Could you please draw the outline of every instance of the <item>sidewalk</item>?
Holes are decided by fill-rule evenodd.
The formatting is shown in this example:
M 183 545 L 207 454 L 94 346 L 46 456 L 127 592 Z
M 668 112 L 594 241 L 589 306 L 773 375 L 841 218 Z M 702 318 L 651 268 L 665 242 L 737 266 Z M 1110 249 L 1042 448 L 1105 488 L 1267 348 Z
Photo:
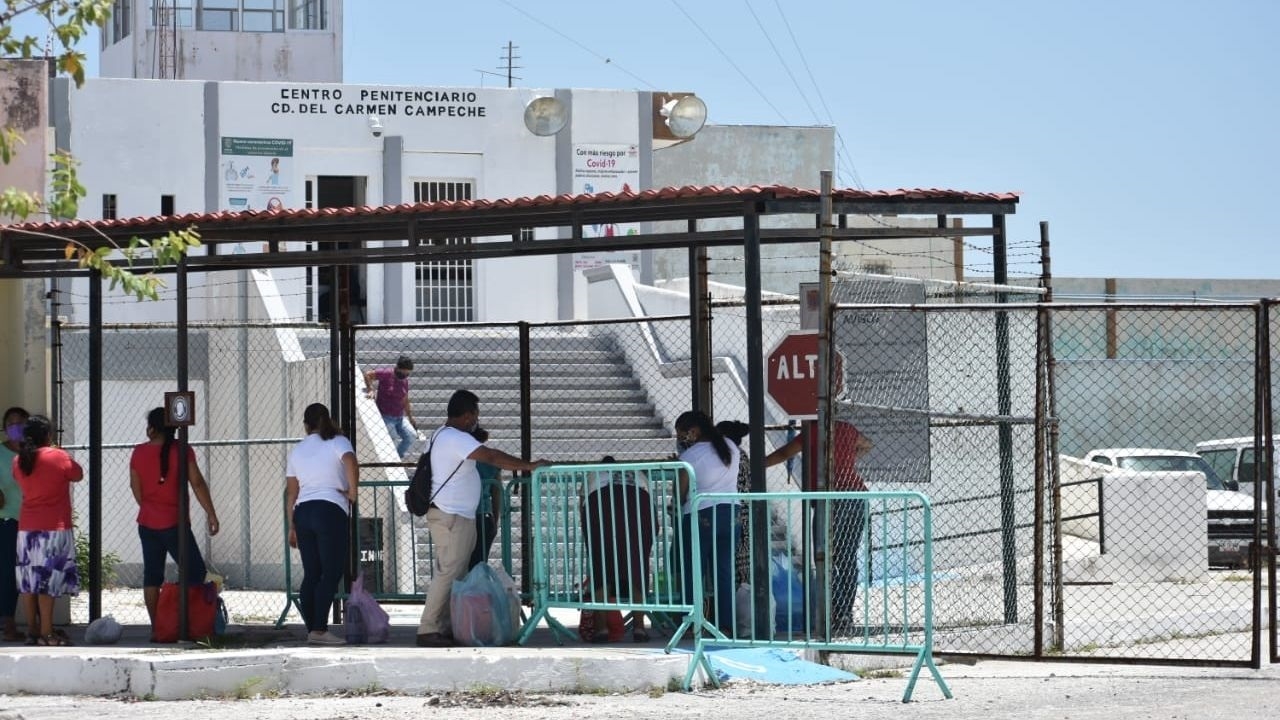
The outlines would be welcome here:
M 664 639 L 657 636 L 647 644 L 586 645 L 567 641 L 561 646 L 545 626 L 538 629 L 525 647 L 419 649 L 415 644 L 416 625 L 392 624 L 389 643 L 377 645 L 322 647 L 306 645 L 304 627 L 291 624 L 280 630 L 267 626 L 239 628 L 210 647 L 195 643 L 151 644 L 148 626 L 128 625 L 118 645 L 83 645 L 84 626 L 67 627 L 73 646 L 49 647 L 0 644 L 0 693 L 106 695 L 169 700 L 205 697 L 243 697 L 266 693 L 310 693 L 361 692 L 375 689 L 399 693 L 462 692 L 499 688 L 531 692 L 620 692 L 677 689 L 688 667 L 688 654 L 663 652 Z

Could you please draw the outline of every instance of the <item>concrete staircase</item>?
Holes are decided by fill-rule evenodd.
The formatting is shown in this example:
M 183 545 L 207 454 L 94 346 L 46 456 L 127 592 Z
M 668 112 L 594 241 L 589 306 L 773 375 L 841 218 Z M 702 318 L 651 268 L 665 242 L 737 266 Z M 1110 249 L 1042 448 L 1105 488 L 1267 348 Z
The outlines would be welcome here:
M 675 420 L 661 418 L 614 340 L 608 336 L 569 331 L 550 337 L 535 337 L 531 351 L 531 379 L 532 457 L 561 462 L 591 462 L 610 454 L 620 462 L 666 459 L 675 451 L 674 438 L 666 423 Z M 454 333 L 425 327 L 422 331 L 372 331 L 357 337 L 357 361 L 362 370 L 393 365 L 400 354 L 410 355 L 416 363 L 410 386 L 410 401 L 421 430 L 429 434 L 444 422 L 448 397 L 459 388 L 471 390 L 481 398 L 481 424 L 491 432 L 489 446 L 520 456 L 520 364 L 518 344 L 510 332 L 504 334 L 468 329 Z M 421 520 L 414 522 L 418 578 L 430 578 L 430 536 Z M 513 575 L 518 583 L 523 569 L 519 540 L 521 536 L 519 497 L 513 499 Z M 501 559 L 501 535 L 494 546 L 490 561 Z M 420 441 L 409 452 L 415 456 L 424 449 Z M 327 347 L 327 337 L 310 340 Z
M 558 462 L 593 461 L 610 454 L 620 461 L 661 459 L 674 452 L 674 437 L 610 337 L 582 334 L 535 340 L 531 353 L 532 421 L 532 456 Z M 460 387 L 476 392 L 481 402 L 481 424 L 491 432 L 490 446 L 520 455 L 520 375 L 518 347 L 508 338 L 500 342 L 470 333 L 459 337 L 406 338 L 393 350 L 359 350 L 357 360 L 365 368 L 391 365 L 401 352 L 414 358 L 416 367 L 411 382 L 410 400 L 422 430 L 429 432 L 444 422 L 448 397 Z

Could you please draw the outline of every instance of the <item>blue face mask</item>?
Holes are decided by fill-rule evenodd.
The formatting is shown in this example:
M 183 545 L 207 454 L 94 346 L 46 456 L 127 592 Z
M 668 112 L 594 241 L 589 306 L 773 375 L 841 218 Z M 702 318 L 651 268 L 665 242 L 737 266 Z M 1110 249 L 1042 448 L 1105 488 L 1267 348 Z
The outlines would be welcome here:
M 20 443 L 23 439 L 23 431 L 24 425 L 20 423 L 7 425 L 5 429 L 8 440 L 14 443 Z

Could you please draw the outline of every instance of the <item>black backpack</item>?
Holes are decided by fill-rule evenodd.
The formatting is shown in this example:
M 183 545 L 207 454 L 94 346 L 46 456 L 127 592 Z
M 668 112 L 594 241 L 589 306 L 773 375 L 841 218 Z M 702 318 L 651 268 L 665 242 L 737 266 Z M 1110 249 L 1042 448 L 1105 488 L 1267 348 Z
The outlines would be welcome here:
M 405 491 L 405 504 L 410 513 L 419 517 L 426 515 L 429 510 L 437 491 L 433 491 L 433 473 L 431 465 L 430 453 L 436 437 L 443 428 L 434 433 L 426 451 L 422 453 L 418 461 L 413 475 L 408 486 Z M 462 460 L 441 486 L 441 490 L 461 466 Z
M 428 511 L 433 496 L 431 492 L 432 478 L 432 471 L 430 457 L 430 447 L 420 457 L 410 482 L 405 491 L 405 505 L 414 516 L 424 516 Z

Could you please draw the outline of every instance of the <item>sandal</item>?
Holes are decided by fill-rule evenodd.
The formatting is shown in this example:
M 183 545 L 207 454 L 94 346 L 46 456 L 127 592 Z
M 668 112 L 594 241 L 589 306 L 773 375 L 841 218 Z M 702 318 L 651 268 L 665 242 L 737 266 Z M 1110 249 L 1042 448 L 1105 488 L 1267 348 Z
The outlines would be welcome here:
M 640 627 L 633 629 L 633 642 L 638 643 L 648 643 L 651 639 L 647 629 Z
M 35 646 L 39 644 L 39 637 L 35 634 L 30 634 L 26 636 L 24 644 L 27 646 Z
M 65 633 L 61 636 L 55 632 L 39 638 L 36 645 L 49 647 L 56 646 L 70 646 L 70 642 Z

